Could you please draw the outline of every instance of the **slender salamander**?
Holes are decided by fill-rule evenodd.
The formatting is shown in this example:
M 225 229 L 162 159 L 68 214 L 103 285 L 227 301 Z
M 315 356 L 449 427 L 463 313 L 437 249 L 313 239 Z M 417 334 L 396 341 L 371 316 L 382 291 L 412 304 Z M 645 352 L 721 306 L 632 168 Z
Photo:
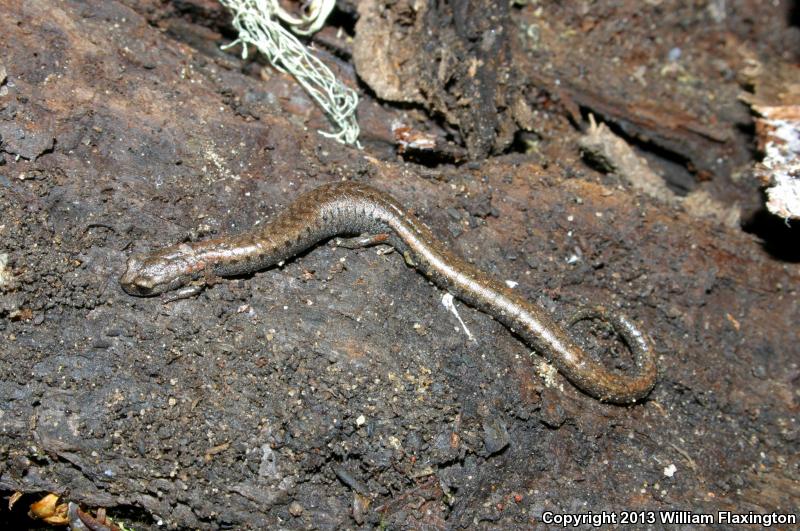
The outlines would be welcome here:
M 593 359 L 542 309 L 535 306 L 502 284 L 460 258 L 434 237 L 430 230 L 390 196 L 367 185 L 355 182 L 338 182 L 321 186 L 302 195 L 274 219 L 260 228 L 234 236 L 172 246 L 145 254 L 130 257 L 119 283 L 128 294 L 139 296 L 149 296 L 180 288 L 214 276 L 228 277 L 254 272 L 276 264 L 336 235 L 353 234 L 385 234 L 385 241 L 403 254 L 409 262 L 441 288 L 450 292 L 468 304 L 495 318 L 545 356 L 578 388 L 599 400 L 622 404 L 635 402 L 646 396 L 655 384 L 657 373 L 654 351 L 646 336 L 628 319 L 599 307 L 580 311 L 569 321 L 570 325 L 582 319 L 599 318 L 608 321 L 629 347 L 635 359 L 635 370 L 626 375 L 610 371 Z

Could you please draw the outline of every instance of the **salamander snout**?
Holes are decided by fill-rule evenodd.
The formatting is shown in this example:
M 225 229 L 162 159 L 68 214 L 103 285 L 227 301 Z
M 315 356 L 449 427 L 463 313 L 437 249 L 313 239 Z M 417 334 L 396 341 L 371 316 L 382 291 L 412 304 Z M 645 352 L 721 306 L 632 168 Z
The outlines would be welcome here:
M 130 295 L 139 296 L 149 296 L 157 294 L 164 290 L 159 290 L 159 282 L 157 278 L 148 272 L 145 262 L 141 257 L 133 256 L 128 259 L 127 263 L 126 270 L 120 278 L 120 283 L 124 291 Z

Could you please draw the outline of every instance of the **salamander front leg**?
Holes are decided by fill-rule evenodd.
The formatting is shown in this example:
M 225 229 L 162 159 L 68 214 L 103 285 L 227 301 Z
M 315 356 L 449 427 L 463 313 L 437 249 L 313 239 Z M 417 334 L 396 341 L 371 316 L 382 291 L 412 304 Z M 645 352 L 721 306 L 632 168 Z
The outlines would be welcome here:
M 179 300 L 188 299 L 196 296 L 207 288 L 212 286 L 219 282 L 219 277 L 217 277 L 209 267 L 204 270 L 203 276 L 197 279 L 169 294 L 166 293 L 162 294 L 162 304 L 168 304 Z
M 180 300 L 192 298 L 202 292 L 206 287 L 206 283 L 192 283 L 167 294 L 162 294 L 161 301 L 162 299 L 162 304 L 168 304 Z

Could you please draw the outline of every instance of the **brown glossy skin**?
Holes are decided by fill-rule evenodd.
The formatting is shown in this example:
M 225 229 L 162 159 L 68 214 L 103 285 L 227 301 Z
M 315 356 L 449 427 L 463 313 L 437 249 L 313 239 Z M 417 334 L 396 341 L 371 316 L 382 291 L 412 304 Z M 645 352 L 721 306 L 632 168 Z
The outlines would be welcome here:
M 258 229 L 235 236 L 173 246 L 147 254 L 131 257 L 120 282 L 124 290 L 131 295 L 148 296 L 172 290 L 211 276 L 233 276 L 258 271 L 283 261 L 326 239 L 343 234 L 389 234 L 388 243 L 403 253 L 416 267 L 441 288 L 448 291 L 470 305 L 494 317 L 549 359 L 574 385 L 595 398 L 612 403 L 632 403 L 645 397 L 655 384 L 657 373 L 654 351 L 646 338 L 631 321 L 600 308 L 579 312 L 570 322 L 591 318 L 600 318 L 609 322 L 625 341 L 634 355 L 636 368 L 633 374 L 619 374 L 608 370 L 589 356 L 544 310 L 533 305 L 508 288 L 454 254 L 432 234 L 428 228 L 401 207 L 392 197 L 364 184 L 353 182 L 340 182 L 321 186 L 301 196 L 273 220 Z

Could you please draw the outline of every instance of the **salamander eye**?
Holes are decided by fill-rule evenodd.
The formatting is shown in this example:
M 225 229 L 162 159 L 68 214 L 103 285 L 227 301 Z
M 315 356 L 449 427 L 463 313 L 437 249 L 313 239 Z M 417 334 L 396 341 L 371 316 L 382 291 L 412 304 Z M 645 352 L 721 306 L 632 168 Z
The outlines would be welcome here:
M 128 259 L 126 270 L 120 278 L 120 284 L 126 293 L 138 296 L 145 296 L 153 294 L 154 290 L 155 282 L 153 278 L 143 272 L 144 264 L 140 258 L 134 256 Z
M 122 284 L 124 290 L 128 293 L 132 295 L 143 296 L 147 296 L 153 294 L 152 286 L 148 283 L 143 282 L 143 279 L 137 279 L 136 283 L 128 284 Z

